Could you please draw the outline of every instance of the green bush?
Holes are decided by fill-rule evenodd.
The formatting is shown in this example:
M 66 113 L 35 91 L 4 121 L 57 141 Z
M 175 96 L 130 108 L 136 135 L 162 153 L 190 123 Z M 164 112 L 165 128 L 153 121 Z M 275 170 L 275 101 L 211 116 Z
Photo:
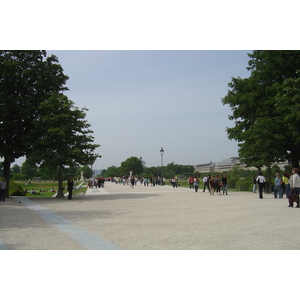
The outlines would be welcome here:
M 235 188 L 235 185 L 236 183 L 239 179 L 235 177 L 231 177 L 233 178 L 228 178 L 227 180 L 228 188 Z
M 23 186 L 21 186 L 17 184 L 13 181 L 11 180 L 9 184 L 9 195 L 12 196 L 25 196 L 25 193 L 22 187 Z
M 12 176 L 12 180 L 17 180 L 15 181 L 21 180 L 25 180 L 26 179 L 24 174 L 20 173 L 14 173 Z
M 244 179 L 239 179 L 235 184 L 235 188 L 239 191 L 248 191 L 250 190 L 251 192 L 252 186 L 252 179 L 253 178 L 249 177 Z

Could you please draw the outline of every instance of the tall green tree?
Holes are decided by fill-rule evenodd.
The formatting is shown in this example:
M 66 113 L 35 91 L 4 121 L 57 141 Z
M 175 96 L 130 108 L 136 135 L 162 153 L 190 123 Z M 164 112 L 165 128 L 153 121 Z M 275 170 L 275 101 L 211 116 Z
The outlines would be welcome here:
M 48 165 L 46 166 L 39 166 L 39 168 L 38 172 L 41 178 L 41 179 L 46 180 L 57 180 L 57 168 L 56 166 Z
M 121 163 L 120 170 L 121 174 L 125 176 L 129 176 L 129 172 L 132 171 L 134 176 L 139 176 L 141 173 L 143 169 L 143 162 L 137 157 L 130 157 L 123 162 Z
M 38 168 L 37 164 L 28 160 L 26 160 L 21 166 L 21 172 L 25 177 L 27 179 L 34 179 L 32 178 L 37 177 L 38 172 Z
M 300 124 L 300 70 L 296 72 L 298 76 L 297 78 L 289 78 L 285 79 L 283 83 L 278 88 L 278 92 L 275 98 L 275 109 L 282 112 L 281 117 L 281 123 L 285 133 L 284 145 L 287 150 L 287 158 L 291 160 L 294 167 L 299 167 L 300 149 L 300 136 L 299 132 Z
M 68 166 L 75 166 L 76 164 L 85 165 L 93 163 L 99 155 L 94 152 L 99 145 L 93 143 L 94 139 L 92 135 L 93 131 L 89 128 L 90 124 L 85 120 L 87 108 L 80 109 L 70 100 L 64 95 L 57 94 L 53 93 L 49 98 L 40 104 L 39 118 L 36 120 L 35 133 L 39 135 L 39 139 L 36 141 L 34 149 L 30 156 L 30 159 L 44 166 L 58 167 L 58 190 L 57 197 L 63 197 L 62 188 L 62 178 L 63 170 Z
M 90 178 L 93 174 L 93 170 L 87 165 L 82 167 L 78 170 L 81 171 L 83 172 L 83 177 L 86 178 Z
M 14 173 L 20 173 L 21 169 L 19 165 L 16 164 L 15 163 L 11 169 L 11 172 Z
M 269 51 L 259 50 L 249 54 L 250 60 L 247 68 L 250 72 L 249 78 L 233 78 L 229 85 L 230 89 L 227 94 L 222 100 L 223 104 L 227 104 L 231 107 L 232 115 L 228 118 L 235 121 L 235 126 L 227 129 L 229 139 L 238 141 L 240 159 L 249 166 L 254 166 L 258 168 L 265 166 L 269 167 L 271 163 L 281 161 L 287 159 L 291 159 L 294 166 L 299 168 L 299 160 L 300 156 L 299 145 L 299 139 L 294 138 L 299 134 L 295 127 L 290 127 L 286 117 L 290 112 L 288 106 L 292 109 L 299 104 L 299 98 L 292 98 L 287 96 L 287 86 L 291 79 L 293 82 L 299 80 L 300 60 L 300 51 Z M 281 97 L 286 94 L 285 98 Z
M 50 92 L 61 93 L 66 90 L 65 84 L 68 77 L 63 74 L 63 69 L 58 63 L 58 59 L 54 56 L 46 57 L 46 51 L 8 51 L 0 50 L 0 145 L 0 156 L 5 158 L 3 163 L 4 169 L 3 173 L 9 187 L 10 166 L 17 158 L 28 155 L 34 148 L 35 142 L 39 137 L 34 134 L 36 121 L 39 117 L 39 110 L 41 102 L 49 97 Z M 9 189 L 7 188 L 7 194 Z
M 108 177 L 115 177 L 120 175 L 120 168 L 118 168 L 115 166 L 110 166 L 112 167 L 108 167 L 108 169 L 106 171 L 105 176 Z

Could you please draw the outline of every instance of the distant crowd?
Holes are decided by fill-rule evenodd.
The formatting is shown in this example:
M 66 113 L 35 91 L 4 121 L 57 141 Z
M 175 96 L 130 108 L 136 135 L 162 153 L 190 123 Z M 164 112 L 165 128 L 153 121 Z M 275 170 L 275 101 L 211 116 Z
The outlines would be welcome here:
M 296 202 L 296 207 L 299 207 L 300 182 L 299 169 L 297 168 L 292 168 L 292 174 L 285 172 L 280 177 L 280 173 L 276 173 L 276 176 L 274 180 L 274 184 L 271 187 L 274 194 L 274 198 L 283 198 L 284 193 L 289 200 L 289 207 L 293 207 L 293 203 Z M 260 172 L 257 177 L 254 175 L 252 180 L 253 188 L 253 193 L 256 193 L 257 185 L 259 189 L 259 198 L 263 199 L 263 190 L 266 184 L 266 179 Z
M 274 198 L 283 198 L 284 193 L 289 200 L 289 202 L 292 195 L 297 195 L 297 197 L 294 196 L 293 201 L 297 203 L 297 207 L 299 207 L 300 181 L 299 169 L 294 167 L 291 174 L 285 172 L 281 175 L 277 173 L 273 183 L 271 183 L 271 191 L 274 195 Z M 218 195 L 228 195 L 228 190 L 227 175 L 222 173 L 221 177 L 218 173 L 217 175 L 206 175 L 202 178 L 203 186 L 203 192 L 208 191 L 211 196 Z M 146 177 L 124 176 L 122 177 L 112 177 L 106 180 L 117 183 L 118 184 L 127 185 L 133 188 L 136 186 L 148 186 L 165 185 L 165 178 L 155 177 Z M 266 180 L 262 173 L 258 173 L 258 175 L 253 175 L 252 182 L 253 187 L 252 190 L 254 194 L 258 191 L 259 198 L 263 199 L 263 193 L 266 186 Z M 88 182 L 89 188 L 96 187 L 104 187 L 105 177 L 100 177 L 98 178 L 90 178 Z M 188 180 L 189 187 L 198 193 L 200 179 L 196 176 L 191 176 Z M 179 181 L 177 177 L 173 177 L 169 181 L 173 188 L 177 188 L 179 185 Z M 290 202 L 288 206 L 294 206 Z
M 88 187 L 91 188 L 95 187 L 96 188 L 104 188 L 104 184 L 106 180 L 111 182 L 115 182 L 117 184 L 121 184 L 130 186 L 133 188 L 134 186 L 138 186 L 142 185 L 147 186 L 164 185 L 165 183 L 165 179 L 164 177 L 162 181 L 160 177 L 138 177 L 140 178 L 133 176 L 125 176 L 121 177 L 111 177 L 107 179 L 103 177 L 93 177 L 88 180 Z

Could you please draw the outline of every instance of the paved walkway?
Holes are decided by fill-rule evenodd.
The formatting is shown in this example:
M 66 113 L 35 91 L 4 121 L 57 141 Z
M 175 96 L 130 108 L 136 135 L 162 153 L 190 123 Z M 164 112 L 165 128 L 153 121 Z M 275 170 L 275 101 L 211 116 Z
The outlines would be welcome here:
M 86 195 L 75 197 L 71 200 L 65 199 L 13 197 L 7 198 L 5 202 L 0 202 L 0 249 L 5 250 L 71 249 L 120 250 L 193 249 L 197 250 L 204 249 L 260 249 L 264 250 L 273 249 L 300 249 L 300 238 L 299 234 L 300 220 L 300 209 L 294 208 L 288 208 L 286 199 L 274 199 L 272 194 L 265 194 L 263 199 L 259 199 L 257 194 L 240 192 L 229 192 L 228 196 L 210 195 L 199 190 L 197 194 L 188 188 L 156 187 L 137 186 L 133 189 L 128 186 L 119 185 L 114 183 L 106 183 L 104 188 L 99 188 L 88 189 Z

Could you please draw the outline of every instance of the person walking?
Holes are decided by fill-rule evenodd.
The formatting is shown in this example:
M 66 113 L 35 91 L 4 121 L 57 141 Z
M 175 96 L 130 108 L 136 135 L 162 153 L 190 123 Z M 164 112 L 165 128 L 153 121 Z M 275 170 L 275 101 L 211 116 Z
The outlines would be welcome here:
M 6 185 L 6 179 L 3 177 L 0 183 L 0 201 L 5 201 Z
M 105 178 L 103 177 L 100 178 L 101 187 L 104 188 L 105 180 Z
M 210 195 L 214 196 L 212 195 L 214 195 L 215 187 L 215 177 L 213 176 L 209 176 L 209 187 Z
M 146 179 L 144 181 L 144 186 L 148 186 L 149 184 L 149 179 L 147 176 Z
M 178 185 L 178 179 L 179 178 L 175 177 L 175 186 L 177 189 Z
M 291 180 L 291 195 L 298 195 L 298 199 L 297 206 L 295 207 L 299 207 L 299 202 L 300 186 L 300 182 L 299 169 L 297 168 L 293 168 L 292 171 L 292 175 L 293 173 Z M 290 204 L 289 203 L 289 207 L 291 207 L 294 205 Z
M 279 199 L 283 197 L 282 192 L 282 188 L 281 186 L 282 182 L 280 176 L 279 178 L 279 173 L 276 173 L 276 175 L 274 183 L 274 198 L 277 198 L 277 194 Z
M 131 176 L 130 181 L 130 187 L 133 188 L 134 188 L 135 183 L 135 179 L 134 176 Z
M 203 179 L 203 183 L 204 187 L 203 186 L 203 191 L 204 193 L 207 186 L 208 190 L 209 192 L 209 185 L 208 181 L 209 177 L 205 175 Z
M 194 179 L 191 175 L 191 177 L 189 177 L 188 183 L 190 187 L 191 190 L 194 185 Z
M 223 196 L 226 192 L 226 195 L 228 195 L 228 191 L 227 178 L 226 174 L 223 174 L 222 180 L 223 188 Z
M 284 171 L 282 178 L 282 184 L 283 182 L 282 187 L 284 188 L 283 190 L 283 194 L 285 191 L 286 197 L 287 199 L 288 197 L 289 196 L 291 192 L 290 183 L 289 181 L 290 177 L 289 173 L 285 172 Z
M 253 189 L 253 193 L 256 193 L 257 186 L 256 185 L 256 177 L 254 174 L 252 178 Z
M 193 183 L 195 191 L 196 193 L 198 191 L 199 185 L 199 180 L 197 176 L 195 176 L 193 180 L 194 183 Z
M 218 173 L 215 177 L 215 185 L 216 193 L 220 195 L 221 195 L 220 188 L 221 190 L 221 186 L 220 177 Z
M 256 181 L 259 185 L 259 198 L 262 199 L 263 199 L 263 189 L 265 185 L 266 181 L 264 176 L 263 176 L 261 172 L 259 172 L 258 175 L 259 175 L 256 180 Z
M 68 198 L 68 199 L 72 199 L 72 195 L 74 184 L 73 178 L 71 176 L 67 181 Z

